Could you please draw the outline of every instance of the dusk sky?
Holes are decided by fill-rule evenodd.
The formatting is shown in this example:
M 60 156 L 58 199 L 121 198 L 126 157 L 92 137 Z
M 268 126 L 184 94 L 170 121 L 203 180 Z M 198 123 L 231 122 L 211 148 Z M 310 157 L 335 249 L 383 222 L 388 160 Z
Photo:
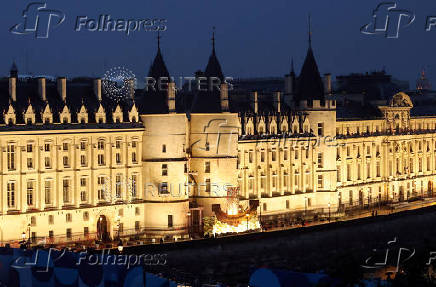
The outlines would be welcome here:
M 170 74 L 176 76 L 191 76 L 196 70 L 205 68 L 211 49 L 211 28 L 216 25 L 216 49 L 225 75 L 236 78 L 247 77 L 282 76 L 289 71 L 292 56 L 298 73 L 306 54 L 308 33 L 307 17 L 310 12 L 312 17 L 313 47 L 321 73 L 331 72 L 334 76 L 351 73 L 385 69 L 397 79 L 409 80 L 412 88 L 421 69 L 425 68 L 432 83 L 436 86 L 436 58 L 434 54 L 436 43 L 436 27 L 431 31 L 425 32 L 427 16 L 436 16 L 436 4 L 434 0 L 407 1 L 397 1 L 398 7 L 415 13 L 417 19 L 410 26 L 400 29 L 399 39 L 389 39 L 381 35 L 363 35 L 359 29 L 372 20 L 372 12 L 382 1 L 351 1 L 347 0 L 297 1 L 276 0 L 272 1 L 224 1 L 159 1 L 139 0 L 117 1 L 47 1 L 47 8 L 63 11 L 66 16 L 65 22 L 56 28 L 52 28 L 48 39 L 35 39 L 34 35 L 16 35 L 9 32 L 10 27 L 23 21 L 22 12 L 30 1 L 10 1 L 1 9 L 0 26 L 0 36 L 2 40 L 2 52 L 0 56 L 0 74 L 6 75 L 14 58 L 21 72 L 30 72 L 36 74 L 76 76 L 102 76 L 107 69 L 116 66 L 122 66 L 133 71 L 139 80 L 144 78 L 156 53 L 156 33 L 140 31 L 127 36 L 122 32 L 102 32 L 74 31 L 78 15 L 97 19 L 102 14 L 110 15 L 114 19 L 133 19 L 162 18 L 167 19 L 167 31 L 162 33 L 161 46 Z

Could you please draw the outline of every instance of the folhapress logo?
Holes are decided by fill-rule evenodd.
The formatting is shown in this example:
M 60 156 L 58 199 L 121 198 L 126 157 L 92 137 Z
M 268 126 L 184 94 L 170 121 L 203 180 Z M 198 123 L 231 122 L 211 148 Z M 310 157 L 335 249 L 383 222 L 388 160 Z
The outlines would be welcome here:
M 50 29 L 58 26 L 62 24 L 65 20 L 65 14 L 60 11 L 47 8 L 47 3 L 34 2 L 29 4 L 23 12 L 23 22 L 15 25 L 9 29 L 11 33 L 20 35 L 33 34 L 35 35 L 35 38 L 44 39 L 48 38 Z
M 375 34 L 384 34 L 388 38 L 398 38 L 399 34 L 400 28 L 409 26 L 414 22 L 415 18 L 415 14 L 409 11 L 400 9 L 396 9 L 398 4 L 391 2 L 389 3 L 380 3 L 377 7 L 373 12 L 373 18 L 371 22 L 363 26 L 360 31 L 364 34 L 374 35 Z

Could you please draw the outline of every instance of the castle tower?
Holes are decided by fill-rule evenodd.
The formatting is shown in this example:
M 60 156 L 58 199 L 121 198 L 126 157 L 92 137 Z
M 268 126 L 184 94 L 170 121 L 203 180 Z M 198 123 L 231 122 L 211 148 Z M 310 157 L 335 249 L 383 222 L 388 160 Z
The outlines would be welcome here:
M 296 91 L 294 99 L 294 103 L 296 110 L 306 114 L 310 124 L 310 131 L 316 138 L 318 144 L 314 147 L 315 153 L 314 157 L 317 159 L 316 166 L 316 171 L 313 178 L 314 184 L 314 191 L 317 192 L 317 204 L 326 206 L 329 202 L 332 206 L 336 206 L 338 202 L 338 197 L 335 192 L 336 190 L 336 148 L 334 138 L 336 135 L 336 102 L 328 97 L 330 92 L 325 90 L 322 78 L 321 78 L 312 48 L 312 42 L 310 28 L 309 24 L 309 45 L 306 57 L 296 84 Z
M 143 167 L 143 177 L 145 198 L 145 226 L 150 230 L 145 232 L 151 237 L 161 237 L 165 235 L 186 236 L 188 232 L 188 219 L 189 205 L 188 194 L 186 185 L 187 181 L 186 140 L 186 126 L 187 118 L 184 113 L 176 113 L 174 105 L 175 97 L 174 84 L 170 83 L 167 89 L 154 91 L 150 90 L 145 92 L 145 96 L 142 104 L 143 108 L 140 116 L 145 128 L 142 157 Z M 166 67 L 160 48 L 160 36 L 158 36 L 158 51 L 149 72 L 148 76 L 156 81 L 156 90 L 159 86 L 157 81 L 163 77 L 170 78 L 169 73 Z M 169 108 L 169 99 L 171 103 L 171 112 Z

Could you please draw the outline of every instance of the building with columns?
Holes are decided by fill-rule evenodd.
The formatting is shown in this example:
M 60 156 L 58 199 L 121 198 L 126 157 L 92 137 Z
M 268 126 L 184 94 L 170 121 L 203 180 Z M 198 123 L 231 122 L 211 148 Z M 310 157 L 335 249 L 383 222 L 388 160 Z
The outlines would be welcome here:
M 256 205 L 260 221 L 289 220 L 303 216 L 343 211 L 432 196 L 436 170 L 436 114 L 423 113 L 423 107 L 415 107 L 413 99 L 403 92 L 392 94 L 390 100 L 376 99 L 356 102 L 348 101 L 338 105 L 330 74 L 321 77 L 310 42 L 304 63 L 298 77 L 292 68 L 290 74 L 286 75 L 284 90 L 262 95 L 255 91 L 246 95 L 232 94 L 230 86 L 225 80 L 213 41 L 212 51 L 205 70 L 196 74 L 197 79 L 219 80 L 219 84 L 205 90 L 178 88 L 170 80 L 165 90 L 133 90 L 123 101 L 114 101 L 104 92 L 101 79 L 72 79 L 20 78 L 15 63 L 9 77 L 0 82 L 0 105 L 3 110 L 0 121 L 0 242 L 14 242 L 30 236 L 35 242 L 55 243 L 67 241 L 104 240 L 119 237 L 160 238 L 164 237 L 183 238 L 203 234 L 204 221 L 214 217 L 217 206 L 229 213 L 229 197 L 236 189 L 240 211 Z M 154 79 L 170 78 L 159 44 L 157 53 L 147 76 Z

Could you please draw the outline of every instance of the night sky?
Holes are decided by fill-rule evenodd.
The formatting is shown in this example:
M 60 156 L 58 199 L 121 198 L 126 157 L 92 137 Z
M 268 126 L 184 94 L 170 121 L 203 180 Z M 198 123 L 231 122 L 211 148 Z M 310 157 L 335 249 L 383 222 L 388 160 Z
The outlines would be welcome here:
M 30 1 L 15 0 L 4 2 L 0 14 L 0 34 L 2 46 L 0 57 L 0 74 L 6 75 L 14 58 L 21 72 L 59 76 L 102 76 L 107 69 L 120 65 L 133 71 L 139 79 L 144 79 L 156 52 L 156 32 L 135 32 L 129 36 L 122 32 L 74 32 L 77 15 L 98 18 L 100 14 L 108 14 L 115 18 L 131 19 L 167 18 L 167 31 L 163 32 L 161 41 L 162 51 L 171 75 L 178 76 L 191 76 L 196 70 L 205 68 L 211 49 L 211 28 L 216 25 L 216 47 L 225 75 L 236 78 L 247 77 L 281 76 L 289 72 L 291 57 L 294 57 L 296 71 L 300 70 L 308 46 L 307 17 L 310 12 L 312 18 L 313 46 L 321 73 L 331 72 L 334 76 L 347 73 L 380 70 L 384 67 L 398 79 L 409 80 L 413 88 L 421 69 L 425 68 L 430 79 L 436 88 L 436 27 L 430 32 L 425 31 L 426 16 L 436 16 L 436 4 L 435 0 L 397 1 L 398 7 L 416 13 L 416 20 L 411 26 L 401 29 L 399 39 L 388 39 L 381 35 L 365 35 L 360 32 L 360 28 L 371 21 L 372 12 L 381 1 L 330 0 L 306 1 L 274 0 L 270 1 L 250 0 L 191 1 L 159 1 L 139 0 L 109 1 L 93 0 L 47 1 L 48 8 L 60 10 L 66 14 L 66 20 L 62 25 L 50 30 L 49 39 L 35 39 L 34 35 L 14 35 L 9 32 L 10 27 L 23 21 L 22 12 Z

